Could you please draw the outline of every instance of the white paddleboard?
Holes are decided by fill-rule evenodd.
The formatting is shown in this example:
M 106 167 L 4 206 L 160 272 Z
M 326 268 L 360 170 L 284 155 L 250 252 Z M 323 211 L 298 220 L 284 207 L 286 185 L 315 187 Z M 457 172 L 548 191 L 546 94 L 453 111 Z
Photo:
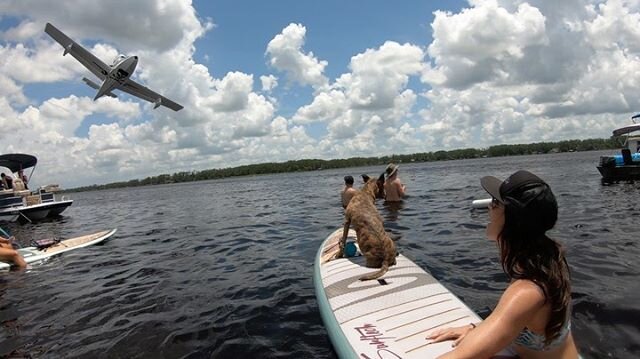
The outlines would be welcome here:
M 322 318 L 334 348 L 340 358 L 434 358 L 452 350 L 452 340 L 434 344 L 425 338 L 429 332 L 439 328 L 467 325 L 480 322 L 481 318 L 427 272 L 402 255 L 397 256 L 397 264 L 378 280 L 360 281 L 362 275 L 377 270 L 364 267 L 365 260 L 363 256 L 334 259 L 343 230 L 339 229 L 329 235 L 319 248 L 315 261 L 314 282 L 317 300 Z M 355 231 L 350 229 L 347 241 L 355 241 Z
M 17 250 L 27 263 L 31 263 L 43 260 L 49 257 L 63 253 L 72 250 L 96 244 L 105 240 L 113 235 L 117 229 L 113 229 L 109 231 L 103 231 L 91 234 L 63 240 L 59 243 L 45 249 L 39 250 L 35 247 L 30 247 L 22 248 Z M 10 270 L 11 264 L 0 262 L 0 270 Z

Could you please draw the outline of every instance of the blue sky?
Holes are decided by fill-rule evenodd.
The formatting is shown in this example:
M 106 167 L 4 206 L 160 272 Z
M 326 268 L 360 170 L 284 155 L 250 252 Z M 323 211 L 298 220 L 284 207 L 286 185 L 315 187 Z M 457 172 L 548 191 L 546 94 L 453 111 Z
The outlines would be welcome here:
M 27 152 L 39 157 L 37 181 L 69 187 L 134 179 L 158 174 L 307 158 L 339 158 L 422 152 L 494 145 L 609 136 L 613 128 L 629 123 L 629 118 L 640 106 L 636 88 L 640 75 L 640 3 L 626 0 L 567 0 L 560 3 L 538 0 L 400 1 L 321 1 L 202 1 L 154 0 L 95 2 L 79 0 L 48 2 L 33 0 L 11 0 L 0 3 L 0 135 L 2 153 Z M 62 57 L 62 48 L 42 31 L 48 21 L 109 64 L 119 52 L 141 58 L 133 78 L 185 107 L 177 113 L 165 108 L 153 110 L 151 104 L 118 91 L 118 99 L 102 98 L 93 102 L 95 91 L 80 81 L 84 76 L 97 80 L 70 56 Z
M 327 61 L 326 75 L 333 78 L 348 71 L 350 57 L 369 48 L 374 48 L 389 40 L 401 43 L 418 43 L 427 44 L 431 39 L 431 29 L 432 13 L 437 10 L 450 11 L 460 10 L 466 3 L 465 1 L 405 1 L 398 4 L 387 1 L 338 1 L 304 2 L 291 0 L 271 2 L 246 1 L 199 1 L 193 2 L 201 17 L 211 17 L 216 27 L 196 42 L 197 51 L 195 57 L 202 63 L 207 65 L 214 76 L 219 77 L 230 71 L 238 71 L 257 74 L 271 72 L 264 55 L 264 47 L 274 36 L 290 23 L 304 24 L 308 29 L 306 42 L 316 55 Z M 294 86 L 291 90 L 281 92 L 288 100 L 280 109 L 283 115 L 290 116 L 301 106 L 307 103 L 312 93 L 311 89 Z
M 367 49 L 378 47 L 385 41 L 390 40 L 402 43 L 430 43 L 432 14 L 436 9 L 455 11 L 460 9 L 467 3 L 463 1 L 404 1 L 397 4 L 393 2 L 377 0 L 371 1 L 338 1 L 304 2 L 292 0 L 270 2 L 244 1 L 198 1 L 194 3 L 201 16 L 211 16 L 216 27 L 195 43 L 199 50 L 196 55 L 216 54 L 210 63 L 214 75 L 219 76 L 229 71 L 237 70 L 255 73 L 257 69 L 267 72 L 264 50 L 265 45 L 279 32 L 290 23 L 302 23 L 309 29 L 306 42 L 315 53 L 328 61 L 330 65 L 326 72 L 331 78 L 347 71 L 350 57 Z

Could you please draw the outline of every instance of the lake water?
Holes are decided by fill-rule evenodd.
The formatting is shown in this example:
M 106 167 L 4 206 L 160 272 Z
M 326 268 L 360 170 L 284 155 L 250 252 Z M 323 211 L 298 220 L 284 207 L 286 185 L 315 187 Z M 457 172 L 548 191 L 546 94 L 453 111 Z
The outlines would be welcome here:
M 69 194 L 75 203 L 60 218 L 45 223 L 7 226 L 26 245 L 30 238 L 74 236 L 117 227 L 118 233 L 108 242 L 57 256 L 24 272 L 0 274 L 0 356 L 66 357 L 303 358 L 336 358 L 319 315 L 312 280 L 314 258 L 320 242 L 344 221 L 339 199 L 343 175 L 380 174 L 384 166 L 238 178 L 180 184 Z M 399 176 L 407 186 L 409 196 L 400 209 L 377 204 L 400 251 L 426 269 L 476 311 L 494 307 L 507 282 L 498 262 L 496 247 L 483 236 L 488 212 L 470 209 L 471 200 L 488 197 L 479 185 L 479 177 L 488 174 L 503 178 L 518 169 L 527 169 L 546 179 L 556 194 L 560 206 L 559 221 L 550 235 L 564 244 L 573 275 L 573 332 L 584 358 L 635 358 L 640 356 L 640 253 L 638 235 L 640 183 L 603 186 L 595 166 L 602 151 L 423 163 L 400 164 Z

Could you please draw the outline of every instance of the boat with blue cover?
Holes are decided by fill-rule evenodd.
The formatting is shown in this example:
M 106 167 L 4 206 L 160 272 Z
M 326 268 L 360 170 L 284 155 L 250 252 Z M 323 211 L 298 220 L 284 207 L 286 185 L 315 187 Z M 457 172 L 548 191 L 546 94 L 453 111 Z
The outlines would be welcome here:
M 597 168 L 601 174 L 603 182 L 631 181 L 636 180 L 640 180 L 640 124 L 634 122 L 634 124 L 615 129 L 612 134 L 615 136 L 625 136 L 624 141 L 624 147 L 619 154 L 608 156 L 601 156 Z M 632 122 L 640 118 L 640 113 L 632 117 Z

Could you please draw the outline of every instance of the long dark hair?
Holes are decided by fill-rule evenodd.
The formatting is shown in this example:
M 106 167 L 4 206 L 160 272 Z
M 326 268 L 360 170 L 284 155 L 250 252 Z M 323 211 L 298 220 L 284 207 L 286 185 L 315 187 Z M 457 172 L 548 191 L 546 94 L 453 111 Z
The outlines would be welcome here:
M 499 244 L 502 268 L 511 279 L 526 279 L 532 281 L 541 288 L 545 296 L 545 302 L 551 304 L 551 315 L 545 329 L 546 345 L 558 337 L 564 324 L 569 318 L 571 291 L 569 268 L 561 245 L 547 236 L 546 232 L 556 224 L 558 209 L 556 199 L 548 185 L 539 183 L 531 186 L 526 186 L 503 197 L 505 208 L 505 224 L 499 236 Z

